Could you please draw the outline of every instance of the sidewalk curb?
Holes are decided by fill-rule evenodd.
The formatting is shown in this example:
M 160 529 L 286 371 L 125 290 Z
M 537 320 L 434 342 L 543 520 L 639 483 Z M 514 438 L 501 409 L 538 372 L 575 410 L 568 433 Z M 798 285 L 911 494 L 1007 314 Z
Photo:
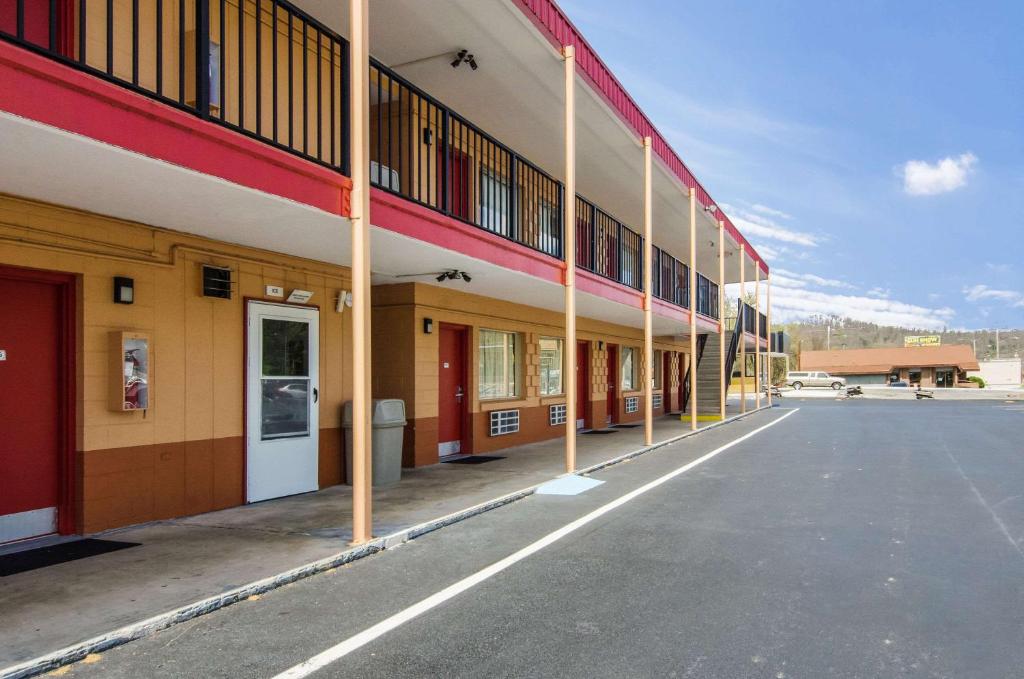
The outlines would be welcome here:
M 157 615 L 19 664 L 0 669 L 0 679 L 21 679 L 41 674 L 78 661 L 93 653 L 99 653 L 226 607 L 255 595 L 261 594 L 400 545 L 437 530 L 512 503 L 534 494 L 545 481 L 441 517 L 411 527 L 324 558 Z M 574 474 L 587 475 L 635 458 L 681 440 L 744 418 L 772 407 L 765 405 L 692 431 L 686 432 L 579 470 Z

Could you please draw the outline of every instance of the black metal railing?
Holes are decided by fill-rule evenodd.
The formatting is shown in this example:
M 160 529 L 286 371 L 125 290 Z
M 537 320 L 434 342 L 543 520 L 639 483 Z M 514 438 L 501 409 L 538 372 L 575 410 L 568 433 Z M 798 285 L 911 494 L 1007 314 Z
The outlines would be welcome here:
M 756 336 L 756 323 L 757 313 L 752 306 L 738 299 L 739 308 L 741 311 L 743 328 L 745 332 Z
M 582 197 L 576 196 L 576 263 L 579 267 L 638 290 L 643 289 L 643 273 L 642 236 Z
M 336 170 L 348 174 L 348 42 L 285 0 L 32 0 L 3 0 L 0 13 L 0 36 L 85 71 Z
M 562 258 L 562 184 L 537 167 L 377 61 L 370 61 L 370 180 L 378 187 L 554 257 Z
M 719 286 L 702 274 L 697 273 L 696 280 L 696 312 L 710 318 L 718 319 L 719 315 Z
M 652 295 L 658 298 L 685 308 L 689 308 L 689 267 L 685 264 L 656 246 L 652 246 Z

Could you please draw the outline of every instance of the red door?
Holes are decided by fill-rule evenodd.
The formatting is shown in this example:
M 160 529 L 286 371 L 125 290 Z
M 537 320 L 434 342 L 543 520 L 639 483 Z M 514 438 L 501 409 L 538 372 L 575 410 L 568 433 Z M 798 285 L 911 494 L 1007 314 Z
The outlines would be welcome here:
M 618 374 L 619 372 L 618 349 L 617 345 L 609 344 L 607 361 L 608 371 L 607 396 L 607 424 L 614 424 L 618 422 Z
M 577 420 L 577 429 L 586 428 L 589 410 L 589 396 L 590 392 L 589 375 L 589 343 L 584 341 L 577 344 L 576 390 L 577 394 L 576 398 L 577 408 L 576 414 Z
M 45 49 L 50 49 L 50 3 L 39 0 L 27 0 L 23 6 L 23 17 L 22 34 L 24 40 Z M 69 57 L 73 56 L 73 38 L 75 18 L 74 5 L 71 0 L 57 0 L 54 17 L 56 43 L 54 47 L 57 52 Z M 17 35 L 18 0 L 0 0 L 0 31 L 13 35 Z
M 464 452 L 465 424 L 469 397 L 467 388 L 466 353 L 467 328 L 445 325 L 441 325 L 439 344 L 439 416 L 438 451 L 440 456 Z
M 450 215 L 466 220 L 470 220 L 470 164 L 468 155 L 451 146 L 448 146 L 448 166 L 447 185 L 448 207 Z M 444 151 L 439 148 L 438 153 L 439 174 L 443 174 Z M 444 188 L 439 183 L 438 188 L 439 195 L 443 195 Z
M 56 532 L 70 532 L 69 517 L 62 515 L 58 524 L 58 508 L 63 508 L 64 488 L 71 485 L 64 482 L 69 434 L 69 404 L 74 405 L 66 345 L 70 341 L 68 315 L 72 306 L 68 292 L 71 282 L 59 275 L 0 268 L 0 415 L 0 543 Z

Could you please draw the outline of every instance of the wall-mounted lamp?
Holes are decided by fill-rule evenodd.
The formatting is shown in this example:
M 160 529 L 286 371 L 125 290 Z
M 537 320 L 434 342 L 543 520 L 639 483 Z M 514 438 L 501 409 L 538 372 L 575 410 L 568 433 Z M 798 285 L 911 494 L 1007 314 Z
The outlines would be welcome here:
M 423 330 L 424 334 L 431 334 L 433 330 L 433 322 L 431 318 L 423 318 Z
M 604 348 L 604 342 L 602 341 L 598 341 L 598 348 L 599 350 L 603 350 Z
M 432 145 L 433 141 L 433 131 L 429 128 L 424 128 L 422 136 L 423 136 L 423 144 L 427 146 Z
M 132 278 L 124 277 L 114 277 L 113 302 L 120 304 L 133 304 L 134 300 L 134 283 Z

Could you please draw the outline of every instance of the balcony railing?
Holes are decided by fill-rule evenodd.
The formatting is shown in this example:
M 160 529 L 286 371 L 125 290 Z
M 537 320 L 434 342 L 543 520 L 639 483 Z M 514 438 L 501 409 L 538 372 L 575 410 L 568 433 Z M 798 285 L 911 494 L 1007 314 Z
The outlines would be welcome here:
M 283 0 L 54 0 L 4 0 L 0 6 L 0 36 L 85 71 L 343 173 L 348 171 L 348 44 L 343 38 Z
M 652 288 L 652 295 L 658 298 L 685 308 L 689 308 L 689 266 L 657 247 L 653 246 L 652 257 L 653 265 Z
M 370 180 L 378 187 L 554 257 L 562 258 L 562 185 L 528 161 L 378 62 L 372 61 L 370 76 Z
M 576 265 L 601 276 L 639 290 L 643 287 L 642 237 L 638 234 L 582 197 L 576 196 Z
M 715 319 L 719 319 L 719 288 L 717 284 L 698 272 L 696 276 L 696 312 L 707 317 Z
M 739 307 L 742 311 L 743 319 L 743 327 L 745 332 L 753 335 L 757 334 L 756 328 L 757 318 L 757 313 L 752 306 L 739 299 Z

